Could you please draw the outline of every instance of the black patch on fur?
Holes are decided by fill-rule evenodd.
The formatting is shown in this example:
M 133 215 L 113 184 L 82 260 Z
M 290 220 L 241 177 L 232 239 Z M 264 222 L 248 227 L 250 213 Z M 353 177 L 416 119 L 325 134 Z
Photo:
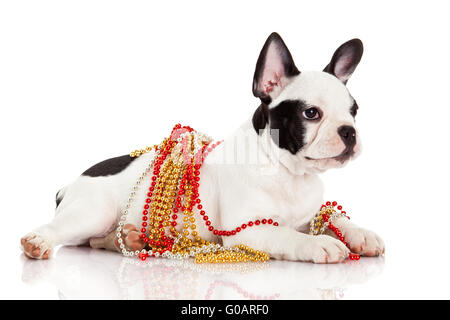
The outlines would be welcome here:
M 136 160 L 136 157 L 130 157 L 129 155 L 121 156 L 105 160 L 93 166 L 87 170 L 81 175 L 86 176 L 95 177 L 102 176 L 107 176 L 116 174 L 122 171 L 128 167 L 132 161 Z
M 255 130 L 256 130 L 257 134 L 260 134 L 261 132 L 266 126 L 268 122 L 269 118 L 269 110 L 267 105 L 263 103 L 256 109 L 252 118 L 252 122 Z
M 56 208 L 58 207 L 63 198 L 61 197 L 60 199 L 59 196 L 60 190 L 59 190 L 56 195 L 55 200 L 56 198 L 55 202 L 56 200 Z
M 297 100 L 285 100 L 275 107 L 269 110 L 269 122 L 271 131 L 278 128 L 278 146 L 289 151 L 293 154 L 295 154 L 305 146 L 304 139 L 305 129 L 304 122 L 309 120 L 303 119 L 302 112 L 309 107 L 303 101 Z M 276 143 L 275 135 L 271 133 L 272 138 Z
M 350 113 L 353 117 L 354 118 L 356 117 L 357 113 L 357 111 L 359 108 L 356 102 L 355 100 L 351 108 L 350 109 Z

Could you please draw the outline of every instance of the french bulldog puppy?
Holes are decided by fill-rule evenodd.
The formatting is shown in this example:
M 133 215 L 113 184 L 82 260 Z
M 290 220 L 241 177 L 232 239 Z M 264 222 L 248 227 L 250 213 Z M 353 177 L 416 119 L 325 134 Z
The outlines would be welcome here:
M 217 229 L 229 230 L 255 219 L 271 218 L 280 224 L 276 227 L 266 224 L 247 228 L 232 236 L 216 236 L 203 223 L 198 223 L 197 232 L 202 238 L 229 246 L 244 244 L 270 254 L 272 258 L 320 263 L 336 263 L 344 261 L 351 251 L 331 233 L 315 236 L 308 234 L 310 222 L 323 204 L 323 186 L 318 175 L 328 169 L 342 167 L 360 153 L 360 140 L 355 124 L 358 105 L 345 85 L 360 61 L 363 51 L 362 42 L 358 39 L 350 40 L 339 47 L 323 71 L 299 71 L 286 45 L 277 33 L 272 33 L 268 38 L 257 61 L 253 82 L 253 94 L 262 101 L 251 118 L 209 154 L 201 168 L 200 198 L 209 218 Z M 127 155 L 103 161 L 86 170 L 76 181 L 58 191 L 56 198 L 56 215 L 52 221 L 30 232 L 20 240 L 26 257 L 37 259 L 48 259 L 56 245 L 89 245 L 94 248 L 103 248 L 120 252 L 115 230 L 131 190 L 140 174 L 144 171 L 155 155 L 153 151 L 136 158 Z M 384 253 L 384 242 L 373 232 L 356 226 L 346 218 L 339 218 L 334 223 L 341 231 L 352 251 L 365 256 L 377 256 Z M 143 181 L 129 210 L 127 223 L 123 229 L 123 241 L 129 250 L 140 250 L 145 246 L 140 236 L 141 213 L 150 181 Z M 196 220 L 201 222 L 201 215 L 196 211 Z

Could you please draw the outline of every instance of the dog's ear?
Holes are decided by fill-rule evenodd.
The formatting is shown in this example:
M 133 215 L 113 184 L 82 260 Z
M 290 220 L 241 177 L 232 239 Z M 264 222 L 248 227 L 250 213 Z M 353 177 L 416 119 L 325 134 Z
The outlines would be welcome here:
M 274 32 L 269 36 L 264 45 L 258 58 L 253 80 L 253 94 L 261 99 L 263 103 L 269 104 L 272 99 L 279 95 L 282 89 L 290 82 L 290 78 L 300 73 L 295 65 L 291 55 L 288 49 L 280 36 Z
M 335 52 L 330 62 L 323 71 L 335 75 L 339 79 L 345 84 L 346 84 L 348 80 L 356 68 L 360 61 L 363 53 L 363 45 L 360 39 L 353 39 L 341 45 Z

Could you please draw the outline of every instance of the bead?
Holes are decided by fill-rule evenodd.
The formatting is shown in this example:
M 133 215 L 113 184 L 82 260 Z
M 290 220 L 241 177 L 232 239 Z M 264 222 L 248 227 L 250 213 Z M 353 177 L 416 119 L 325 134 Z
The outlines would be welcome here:
M 318 234 L 322 234 L 326 228 L 330 229 L 343 244 L 348 247 L 348 244 L 345 240 L 345 238 L 339 228 L 331 223 L 335 217 L 345 217 L 350 218 L 346 215 L 346 211 L 341 211 L 339 214 L 334 208 L 330 208 L 330 204 L 336 207 L 337 210 L 342 210 L 342 205 L 337 205 L 336 200 L 331 203 L 326 201 L 326 205 L 322 205 L 320 210 L 310 224 L 310 234 L 316 235 Z M 350 253 L 348 258 L 351 260 L 357 260 L 360 258 L 359 254 Z
M 213 244 L 200 238 L 197 234 L 193 208 L 199 209 L 207 228 L 215 235 L 232 236 L 246 228 L 247 223 L 230 231 L 215 229 L 205 211 L 199 197 L 200 169 L 205 156 L 222 142 L 210 143 L 211 139 L 205 135 L 198 133 L 190 127 L 177 124 L 173 128 L 170 138 L 164 139 L 160 144 L 133 151 L 130 156 L 139 156 L 154 149 L 155 154 L 152 161 L 139 177 L 128 198 L 125 209 L 122 213 L 117 231 L 117 235 L 122 253 L 126 256 L 138 256 L 142 261 L 151 256 L 157 257 L 161 256 L 176 259 L 181 259 L 193 256 L 196 263 L 213 262 L 230 262 L 267 261 L 270 257 L 265 253 L 243 246 L 236 246 L 232 248 L 226 248 L 217 244 Z M 143 250 L 134 252 L 126 250 L 122 239 L 122 230 L 127 215 L 141 182 L 149 173 L 152 173 L 142 216 L 141 238 L 151 247 L 150 251 Z M 176 231 L 178 215 L 179 210 L 183 213 L 183 229 L 182 234 Z M 254 222 L 250 221 L 247 226 L 250 226 L 269 223 L 275 225 L 272 220 L 263 219 Z M 170 230 L 171 235 L 167 237 L 165 232 Z M 191 238 L 188 229 L 192 229 Z M 181 144 L 176 149 L 177 144 Z M 144 234 L 148 231 L 148 235 Z

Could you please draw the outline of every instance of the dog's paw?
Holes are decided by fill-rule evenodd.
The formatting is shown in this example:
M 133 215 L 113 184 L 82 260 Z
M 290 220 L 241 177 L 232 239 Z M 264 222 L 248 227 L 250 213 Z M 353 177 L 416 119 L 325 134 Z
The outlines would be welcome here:
M 46 259 L 50 258 L 52 251 L 52 246 L 49 241 L 41 236 L 34 233 L 30 233 L 21 238 L 21 245 L 25 256 L 32 259 Z
M 378 256 L 384 254 L 385 250 L 384 242 L 378 235 L 373 232 L 359 227 L 350 226 L 343 229 L 343 235 L 352 252 L 371 257 L 374 256 Z
M 132 224 L 127 224 L 123 227 L 122 236 L 123 242 L 128 249 L 132 251 L 141 250 L 145 247 L 145 243 L 141 237 L 140 236 L 140 232 L 136 226 Z M 120 250 L 120 245 L 117 238 L 116 237 L 115 242 L 116 247 Z
M 298 253 L 299 259 L 303 261 L 308 261 L 316 263 L 337 263 L 342 262 L 347 259 L 350 253 L 349 249 L 340 241 L 333 238 L 329 236 L 323 235 L 316 236 L 312 236 L 306 243 L 302 244 Z

